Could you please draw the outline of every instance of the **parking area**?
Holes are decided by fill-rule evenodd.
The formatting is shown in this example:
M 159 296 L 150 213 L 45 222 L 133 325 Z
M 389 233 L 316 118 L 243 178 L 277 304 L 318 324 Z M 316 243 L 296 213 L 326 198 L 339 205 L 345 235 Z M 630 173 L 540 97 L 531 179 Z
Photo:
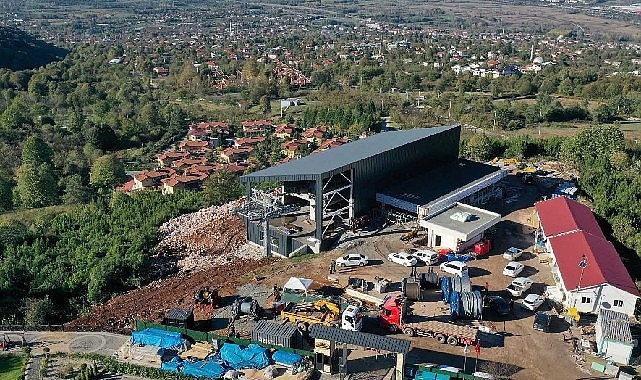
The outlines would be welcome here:
M 551 362 L 555 367 L 555 378 L 579 378 L 587 375 L 576 364 L 571 351 L 571 343 L 565 340 L 570 325 L 560 318 L 553 318 L 550 333 L 533 330 L 534 313 L 520 307 L 522 296 L 515 299 L 513 313 L 505 317 L 499 317 L 486 311 L 482 321 L 468 321 L 475 326 L 484 325 L 483 329 L 496 334 L 481 334 L 482 347 L 478 360 L 470 347 L 466 358 L 463 347 L 440 344 L 433 338 L 413 337 L 413 349 L 408 358 L 409 363 L 434 363 L 469 369 L 473 366 L 480 370 L 508 376 L 515 379 L 548 378 Z M 532 287 L 523 296 L 532 293 L 542 294 L 546 285 L 555 285 L 546 257 L 537 255 L 534 251 L 533 205 L 547 189 L 541 188 L 540 184 L 525 185 L 516 177 L 508 178 L 507 192 L 511 202 L 500 201 L 483 207 L 501 214 L 503 219 L 489 231 L 494 246 L 489 255 L 469 262 L 469 272 L 473 288 L 480 289 L 488 285 L 490 295 L 503 295 L 509 298 L 506 288 L 514 278 L 501 274 L 509 260 L 503 258 L 503 252 L 512 245 L 525 251 L 517 261 L 525 265 L 519 276 L 528 277 L 533 281 Z M 387 261 L 387 254 L 414 247 L 411 243 L 421 239 L 420 233 L 407 243 L 399 238 L 412 229 L 412 225 L 388 227 L 369 236 L 356 236 L 329 253 L 309 262 L 304 262 L 280 274 L 284 280 L 289 275 L 308 276 L 329 285 L 335 279 L 340 286 L 346 286 L 351 278 L 361 278 L 373 283 L 378 278 L 386 278 L 392 282 L 391 291 L 381 294 L 372 289 L 367 293 L 380 298 L 400 291 L 400 279 L 409 276 L 411 268 Z M 412 309 L 415 315 L 430 317 L 449 315 L 449 307 L 441 301 L 441 291 L 435 289 L 423 291 L 423 300 L 412 303 Z M 331 260 L 347 253 L 357 253 L 366 255 L 371 259 L 368 266 L 340 269 L 330 276 L 328 271 Z M 428 266 L 418 265 L 418 273 L 432 269 L 441 276 L 445 275 L 437 265 Z M 556 314 L 545 302 L 539 309 Z M 375 324 L 372 319 L 368 327 Z

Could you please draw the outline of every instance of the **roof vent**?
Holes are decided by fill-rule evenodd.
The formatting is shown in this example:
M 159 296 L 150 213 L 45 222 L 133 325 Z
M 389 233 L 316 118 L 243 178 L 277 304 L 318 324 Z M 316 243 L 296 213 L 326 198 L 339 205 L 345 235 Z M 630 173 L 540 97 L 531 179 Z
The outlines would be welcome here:
M 456 212 L 450 216 L 450 219 L 460 222 L 468 222 L 476 219 L 474 215 L 468 212 Z

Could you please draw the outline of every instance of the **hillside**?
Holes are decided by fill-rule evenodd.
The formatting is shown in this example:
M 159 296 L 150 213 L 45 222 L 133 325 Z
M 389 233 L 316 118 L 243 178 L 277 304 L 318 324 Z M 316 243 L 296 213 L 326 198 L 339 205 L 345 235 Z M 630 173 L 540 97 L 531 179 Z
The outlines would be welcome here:
M 27 33 L 12 28 L 0 27 L 0 68 L 7 68 L 13 70 L 18 70 L 31 69 L 43 66 L 53 61 L 60 60 L 68 53 L 68 51 L 37 39 Z

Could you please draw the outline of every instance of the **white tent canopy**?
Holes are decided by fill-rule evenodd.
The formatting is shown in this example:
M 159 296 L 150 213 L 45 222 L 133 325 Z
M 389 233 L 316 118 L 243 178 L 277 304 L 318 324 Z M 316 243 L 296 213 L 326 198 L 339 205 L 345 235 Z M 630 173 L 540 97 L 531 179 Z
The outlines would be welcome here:
M 290 278 L 283 287 L 283 289 L 300 290 L 304 291 L 307 295 L 307 291 L 310 286 L 313 282 L 313 280 L 309 279 L 294 277 L 290 277 Z

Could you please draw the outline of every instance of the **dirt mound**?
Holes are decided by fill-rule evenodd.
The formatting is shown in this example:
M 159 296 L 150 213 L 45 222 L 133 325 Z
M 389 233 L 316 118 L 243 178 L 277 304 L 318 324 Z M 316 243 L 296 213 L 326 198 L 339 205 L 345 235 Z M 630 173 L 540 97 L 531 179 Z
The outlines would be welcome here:
M 194 306 L 193 298 L 196 291 L 204 286 L 220 289 L 220 295 L 226 295 L 235 294 L 237 286 L 251 277 L 251 272 L 258 267 L 269 264 L 270 260 L 240 260 L 230 263 L 195 272 L 184 272 L 174 277 L 155 281 L 142 288 L 131 291 L 114 298 L 103 305 L 94 307 L 89 315 L 77 319 L 69 323 L 65 327 L 70 329 L 101 330 L 123 332 L 130 332 L 135 325 L 135 319 L 160 322 L 171 308 L 190 308 Z M 195 309 L 195 320 L 208 319 L 211 315 L 210 311 Z

